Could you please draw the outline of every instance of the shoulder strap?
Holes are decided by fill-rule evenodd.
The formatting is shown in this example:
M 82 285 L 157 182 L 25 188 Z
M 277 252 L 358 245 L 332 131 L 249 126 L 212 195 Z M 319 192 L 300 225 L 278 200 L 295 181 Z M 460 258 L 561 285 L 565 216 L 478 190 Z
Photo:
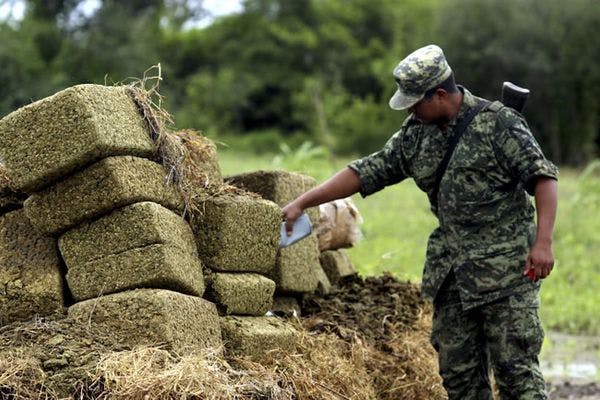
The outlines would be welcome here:
M 477 114 L 490 104 L 490 102 L 482 99 L 478 104 L 471 108 L 459 122 L 456 128 L 455 133 L 451 138 L 445 154 L 435 173 L 436 178 L 430 200 L 437 208 L 439 187 L 442 179 L 447 169 L 449 162 L 462 135 Z

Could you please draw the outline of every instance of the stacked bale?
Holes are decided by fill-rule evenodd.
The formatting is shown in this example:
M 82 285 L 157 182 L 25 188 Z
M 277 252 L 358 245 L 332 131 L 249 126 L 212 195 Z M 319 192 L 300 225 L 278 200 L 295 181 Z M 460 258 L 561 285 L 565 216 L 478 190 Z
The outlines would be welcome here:
M 178 191 L 166 183 L 167 171 L 159 164 L 149 159 L 156 156 L 156 146 L 135 103 L 125 87 L 107 87 L 95 85 L 78 85 L 15 111 L 0 121 L 0 152 L 10 173 L 14 188 L 31 194 L 23 205 L 27 218 L 38 232 L 56 237 L 67 268 L 66 282 L 76 303 L 69 308 L 69 315 L 82 322 L 110 326 L 131 345 L 163 345 L 182 352 L 187 346 L 213 346 L 222 340 L 215 305 L 201 298 L 204 291 L 203 276 L 191 229 L 183 219 L 175 213 L 183 208 L 184 203 Z
M 4 165 L 0 163 L 0 325 L 20 320 L 26 320 L 35 315 L 43 316 L 64 311 L 62 268 L 55 239 L 38 233 L 33 227 L 23 211 L 23 202 L 26 195 L 11 188 L 11 180 Z
M 258 358 L 270 349 L 290 347 L 294 342 L 293 337 L 295 331 L 275 318 L 264 315 L 272 307 L 275 282 L 266 276 L 275 266 L 281 218 L 281 209 L 272 202 L 224 187 L 220 191 L 197 202 L 194 208 L 198 210 L 191 221 L 201 259 L 206 267 L 207 297 L 216 303 L 221 317 L 221 328 L 226 348 L 231 354 Z
M 277 304 L 287 304 L 290 309 L 298 308 L 294 305 L 290 306 L 291 297 L 296 298 L 305 293 L 312 293 L 319 287 L 326 287 L 326 283 L 319 284 L 320 278 L 324 276 L 319 260 L 319 253 L 317 235 L 313 231 L 311 235 L 291 246 L 283 248 L 278 251 L 275 266 L 270 275 L 277 285 L 277 296 L 287 297 L 281 301 L 277 301 Z M 314 178 L 301 174 L 278 170 L 276 171 L 259 171 L 232 176 L 227 178 L 228 183 L 248 191 L 256 193 L 282 207 L 306 191 L 316 186 Z M 314 228 L 318 221 L 318 209 L 314 208 L 307 211 Z
M 62 282 L 71 303 L 67 313 L 73 319 L 114 331 L 125 345 L 163 345 L 180 353 L 189 346 L 220 347 L 223 337 L 231 353 L 258 357 L 274 347 L 287 347 L 293 344 L 294 330 L 276 319 L 263 316 L 272 306 L 275 282 L 267 277 L 274 269 L 277 257 L 281 211 L 275 203 L 224 187 L 213 142 L 201 140 L 191 131 L 158 134 L 153 116 L 147 122 L 149 108 L 139 100 L 145 97 L 132 88 L 79 85 L 22 108 L 0 120 L 0 153 L 13 179 L 13 189 L 29 194 L 21 210 L 0 219 L 0 243 L 11 256 L 0 259 L 0 276 L 5 288 L 0 294 L 0 312 L 13 307 L 16 318 L 24 318 L 64 307 Z M 51 289 L 47 294 L 27 278 L 35 265 L 40 282 Z M 12 293 L 31 300 L 31 306 L 14 307 Z M 0 210 L 14 210 L 14 197 L 0 204 Z M 13 256 L 11 251 L 19 246 L 25 249 L 23 256 Z M 181 215 L 190 215 L 191 226 Z

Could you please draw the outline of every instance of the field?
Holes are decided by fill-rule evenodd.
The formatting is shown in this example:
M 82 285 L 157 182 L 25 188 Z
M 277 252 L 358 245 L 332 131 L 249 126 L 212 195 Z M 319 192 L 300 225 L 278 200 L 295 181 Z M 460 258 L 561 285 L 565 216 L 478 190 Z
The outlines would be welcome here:
M 600 335 L 600 321 L 597 317 L 600 313 L 600 162 L 594 162 L 583 170 L 561 169 L 559 188 L 559 207 L 554 236 L 555 269 L 543 285 L 541 314 L 546 328 L 571 333 Z M 362 275 L 378 275 L 385 271 L 391 272 L 399 278 L 414 281 L 420 280 L 427 238 L 429 233 L 436 225 L 435 219 L 430 212 L 426 197 L 410 180 L 382 191 L 364 200 L 357 194 L 353 198 L 365 220 L 361 228 L 365 238 L 349 252 L 353 262 Z M 351 159 L 332 159 L 324 149 L 306 143 L 294 149 L 283 146 L 278 154 L 265 154 L 261 156 L 239 152 L 234 144 L 228 142 L 230 147 L 222 146 L 219 151 L 220 164 L 225 175 L 262 169 L 273 169 L 278 168 L 307 173 L 321 182 L 345 165 Z

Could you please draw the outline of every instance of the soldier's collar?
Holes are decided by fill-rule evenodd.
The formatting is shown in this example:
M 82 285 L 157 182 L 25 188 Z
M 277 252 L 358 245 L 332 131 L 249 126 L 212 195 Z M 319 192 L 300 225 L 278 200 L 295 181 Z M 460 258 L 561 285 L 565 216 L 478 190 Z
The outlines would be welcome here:
M 448 123 L 448 128 L 454 128 L 457 124 L 464 116 L 469 110 L 477 104 L 475 97 L 465 87 L 461 85 L 457 85 L 458 89 L 463 93 L 463 98 L 462 103 L 457 116 Z

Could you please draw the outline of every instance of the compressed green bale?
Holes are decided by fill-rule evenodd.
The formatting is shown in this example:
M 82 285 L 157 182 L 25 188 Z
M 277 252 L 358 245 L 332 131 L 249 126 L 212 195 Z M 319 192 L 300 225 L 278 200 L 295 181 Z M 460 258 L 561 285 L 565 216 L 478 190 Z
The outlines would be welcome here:
M 128 347 L 143 346 L 163 346 L 180 354 L 198 349 L 212 349 L 219 351 L 222 345 L 219 319 L 215 305 L 204 299 L 167 290 L 139 289 L 105 296 L 77 303 L 68 308 L 68 315 L 88 329 L 98 328 L 114 332 L 111 343 L 119 342 Z
M 166 172 L 161 165 L 146 159 L 129 156 L 119 156 L 106 158 L 54 185 L 30 196 L 24 203 L 25 210 L 33 225 L 42 232 L 51 235 L 57 235 L 86 221 L 95 219 L 116 209 L 136 202 L 149 201 L 158 203 L 170 209 L 176 210 L 183 208 L 183 200 L 175 188 L 165 182 Z
M 198 205 L 199 213 L 195 215 L 191 224 L 196 240 L 198 251 L 203 262 L 206 266 L 216 271 L 235 272 L 255 272 L 264 274 L 272 270 L 274 265 L 280 236 L 281 210 L 277 205 L 269 201 L 245 195 L 222 194 L 210 197 Z
M 59 238 L 59 248 L 66 265 L 70 268 L 87 262 L 141 247 L 157 244 L 164 244 L 174 246 L 197 257 L 197 252 L 192 232 L 188 223 L 179 215 L 156 203 L 150 202 L 139 202 L 116 210 L 94 221 L 84 223 L 68 231 Z
M 270 311 L 279 316 L 293 317 L 297 317 L 301 316 L 301 308 L 299 302 L 295 297 L 289 296 L 275 296 L 273 299 L 273 303 Z
M 231 355 L 249 357 L 253 359 L 259 359 L 265 356 L 269 352 L 273 350 L 294 351 L 297 332 L 290 324 L 276 317 L 236 316 L 227 316 L 220 319 L 223 343 L 227 353 Z
M 340 279 L 357 274 L 346 251 L 342 249 L 338 250 L 331 250 L 325 251 L 320 254 L 320 263 L 331 284 L 335 285 L 339 283 Z
M 144 122 L 136 106 L 124 87 L 111 87 L 87 84 L 68 88 L 51 96 L 28 105 L 17 110 L 0 120 L 0 153 L 11 172 L 14 188 L 19 191 L 34 192 L 56 181 L 97 160 L 113 155 L 132 155 L 149 158 L 154 152 L 154 146 Z
M 35 315 L 46 315 L 63 311 L 64 305 L 61 266 L 55 239 L 41 235 L 32 227 L 23 210 L 18 210 L 7 213 L 0 217 L 0 325 L 9 322 L 28 319 Z
M 275 282 L 261 275 L 252 273 L 212 273 L 207 280 L 208 292 L 208 298 L 215 302 L 220 311 L 224 314 L 251 315 L 259 316 L 264 314 L 271 308 L 275 286 Z
M 67 283 L 75 300 L 80 301 L 107 294 L 138 288 L 145 288 L 168 289 L 191 295 L 202 296 L 205 287 L 200 262 L 195 251 L 184 251 L 177 247 L 160 244 L 149 245 L 80 264 L 68 266 L 68 271 L 66 277 Z
M 256 193 L 266 199 L 274 202 L 281 207 L 287 204 L 308 190 L 313 189 L 316 185 L 316 180 L 309 176 L 302 174 L 280 170 L 268 171 L 261 170 L 253 172 L 247 173 L 227 177 L 226 182 L 231 185 Z M 308 208 L 307 212 L 313 225 L 317 225 L 319 218 L 319 214 L 318 207 Z
M 314 233 L 292 245 L 284 248 L 279 249 L 274 270 L 268 276 L 276 282 L 277 290 L 278 293 L 312 293 L 317 289 L 318 283 L 318 278 L 316 273 L 319 263 L 318 239 Z

